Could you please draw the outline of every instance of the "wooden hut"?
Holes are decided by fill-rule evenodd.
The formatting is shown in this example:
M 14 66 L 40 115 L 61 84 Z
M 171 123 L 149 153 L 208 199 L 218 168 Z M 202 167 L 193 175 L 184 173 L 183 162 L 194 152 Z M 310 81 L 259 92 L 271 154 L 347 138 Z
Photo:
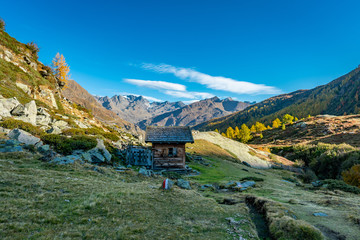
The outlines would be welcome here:
M 148 126 L 146 129 L 146 133 L 145 142 L 149 142 L 152 143 L 153 169 L 161 169 L 165 168 L 172 169 L 181 169 L 185 168 L 185 160 L 186 156 L 185 151 L 185 143 L 194 143 L 194 140 L 191 131 L 190 127 L 170 126 L 172 127 L 154 126 Z

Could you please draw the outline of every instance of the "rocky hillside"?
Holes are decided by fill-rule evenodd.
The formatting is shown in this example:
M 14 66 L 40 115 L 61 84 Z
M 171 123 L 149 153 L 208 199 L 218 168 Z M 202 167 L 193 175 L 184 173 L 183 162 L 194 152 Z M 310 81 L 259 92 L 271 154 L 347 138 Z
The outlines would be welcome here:
M 199 124 L 194 128 L 203 130 L 218 129 L 223 131 L 230 126 L 239 126 L 243 123 L 252 124 L 258 121 L 268 124 L 273 120 L 278 117 L 280 118 L 287 113 L 301 118 L 310 115 L 328 114 L 333 115 L 355 114 L 359 112 L 360 106 L 359 98 L 360 88 L 360 66 L 349 73 L 344 75 L 325 85 L 319 86 L 310 90 L 300 90 L 289 94 L 285 94 L 270 98 L 249 107 L 243 111 L 224 117 L 215 119 Z
M 4 30 L 0 32 L 0 118 L 11 118 L 23 121 L 40 127 L 50 133 L 60 133 L 62 130 L 70 128 L 80 128 L 103 127 L 108 124 L 116 124 L 119 129 L 130 132 L 134 134 L 141 135 L 142 131 L 134 125 L 123 120 L 118 117 L 112 112 L 104 108 L 84 89 L 74 81 L 69 81 L 65 87 L 63 83 L 58 81 L 54 76 L 50 67 L 46 66 L 39 61 L 37 55 L 38 49 L 35 45 L 21 43 L 7 34 Z
M 132 123 L 136 123 L 142 120 L 146 119 L 168 112 L 176 110 L 185 106 L 184 102 L 167 102 L 169 101 L 161 102 L 149 102 L 148 100 L 141 96 L 128 95 L 126 96 L 116 95 L 110 98 L 106 96 L 104 97 L 96 97 L 97 101 L 101 103 L 103 107 L 117 114 L 121 118 Z
M 192 103 L 174 111 L 168 112 L 139 122 L 138 125 L 143 129 L 150 125 L 161 126 L 192 126 L 214 118 L 225 116 L 230 114 L 234 112 L 240 111 L 244 109 L 250 105 L 250 103 L 242 102 L 233 100 L 230 98 L 228 98 L 221 100 L 217 97 L 212 97 L 214 98 L 207 99 Z
M 90 110 L 93 115 L 98 119 L 108 124 L 115 124 L 124 129 L 134 134 L 141 135 L 142 131 L 138 127 L 131 123 L 118 116 L 112 111 L 105 108 L 96 100 L 94 96 L 87 92 L 83 87 L 79 85 L 76 81 L 71 80 L 67 82 L 67 87 L 63 89 L 62 94 L 65 98 L 71 101 L 81 105 Z

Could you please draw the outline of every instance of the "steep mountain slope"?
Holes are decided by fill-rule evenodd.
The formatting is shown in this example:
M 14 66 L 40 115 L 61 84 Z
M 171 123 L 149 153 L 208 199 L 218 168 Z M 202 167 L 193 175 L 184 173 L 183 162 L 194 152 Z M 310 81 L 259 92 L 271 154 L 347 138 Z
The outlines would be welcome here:
M 142 120 L 146 119 L 168 112 L 173 111 L 180 108 L 186 106 L 182 101 L 176 102 L 154 102 L 150 103 L 148 100 L 141 96 L 128 95 L 126 96 L 116 95 L 110 98 L 106 96 L 104 97 L 95 97 L 105 108 L 114 112 L 120 117 L 125 120 L 134 123 L 136 123 Z
M 97 118 L 102 121 L 108 123 L 108 124 L 115 123 L 119 126 L 133 133 L 139 133 L 142 131 L 138 127 L 131 123 L 124 120 L 119 117 L 113 112 L 104 108 L 95 98 L 94 96 L 89 93 L 82 87 L 78 83 L 73 80 L 69 80 L 66 88 L 64 88 L 62 92 L 63 96 L 75 103 L 79 104 L 87 109 L 91 110 L 92 114 Z
M 78 127 L 82 128 L 93 127 L 103 127 L 103 123 L 108 124 L 115 123 L 123 129 L 134 134 L 142 134 L 142 131 L 136 126 L 121 119 L 112 112 L 104 108 L 84 89 L 74 81 L 69 81 L 65 89 L 52 73 L 51 68 L 41 63 L 38 59 L 37 53 L 39 50 L 36 45 L 20 43 L 4 31 L 0 30 L 0 120 L 3 118 L 12 118 L 30 123 L 39 126 L 44 130 L 58 133 L 67 128 Z
M 223 131 L 230 126 L 239 126 L 244 123 L 248 124 L 252 124 L 257 121 L 263 122 L 268 124 L 277 117 L 281 117 L 287 113 L 297 116 L 299 118 L 311 115 L 325 114 L 340 115 L 358 113 L 360 108 L 359 96 L 360 90 L 360 66 L 354 70 L 344 75 L 325 85 L 319 86 L 310 90 L 300 90 L 289 94 L 285 94 L 270 98 L 247 108 L 243 111 L 224 117 L 211 120 L 200 124 L 194 127 L 195 129 L 208 130 L 218 129 Z
M 183 107 L 177 110 L 159 115 L 149 119 L 139 122 L 138 125 L 143 129 L 147 126 L 151 125 L 160 126 L 192 126 L 211 119 L 214 118 L 224 116 L 243 109 L 251 104 L 232 100 L 231 98 L 221 100 L 217 97 L 213 97 L 213 98 L 202 100 Z

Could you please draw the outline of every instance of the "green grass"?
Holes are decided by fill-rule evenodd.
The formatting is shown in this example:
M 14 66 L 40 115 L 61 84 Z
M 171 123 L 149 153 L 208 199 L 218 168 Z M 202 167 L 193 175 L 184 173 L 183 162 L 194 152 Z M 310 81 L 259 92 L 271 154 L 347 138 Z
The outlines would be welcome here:
M 230 217 L 239 218 L 247 221 L 242 225 L 242 236 L 248 239 L 256 239 L 256 234 L 249 220 L 246 207 L 221 205 L 211 198 L 207 198 L 201 195 L 194 190 L 184 190 L 176 187 L 172 190 L 165 191 L 158 188 L 161 184 L 163 178 L 148 178 L 137 175 L 132 170 L 127 173 L 119 173 L 107 168 L 97 167 L 99 171 L 93 171 L 91 165 L 81 165 L 59 166 L 43 163 L 34 157 L 18 154 L 0 154 L 0 239 L 7 239 L 232 239 L 231 235 L 226 232 L 229 227 L 225 218 Z

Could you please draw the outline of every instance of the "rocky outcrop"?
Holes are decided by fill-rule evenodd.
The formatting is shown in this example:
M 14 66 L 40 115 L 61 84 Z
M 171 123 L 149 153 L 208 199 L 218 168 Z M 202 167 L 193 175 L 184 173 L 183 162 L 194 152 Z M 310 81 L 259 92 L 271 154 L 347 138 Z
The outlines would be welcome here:
M 15 116 L 14 118 L 18 120 L 22 120 L 22 121 L 30 123 L 34 125 L 36 125 L 37 108 L 36 104 L 34 100 L 33 100 L 28 103 L 24 105 L 19 104 L 19 105 L 14 108 L 11 112 L 11 114 Z
M 27 145 L 35 145 L 40 142 L 41 142 L 41 139 L 37 137 L 33 136 L 29 133 L 20 129 L 14 129 L 10 131 L 8 135 L 9 138 L 12 139 L 16 140 Z

